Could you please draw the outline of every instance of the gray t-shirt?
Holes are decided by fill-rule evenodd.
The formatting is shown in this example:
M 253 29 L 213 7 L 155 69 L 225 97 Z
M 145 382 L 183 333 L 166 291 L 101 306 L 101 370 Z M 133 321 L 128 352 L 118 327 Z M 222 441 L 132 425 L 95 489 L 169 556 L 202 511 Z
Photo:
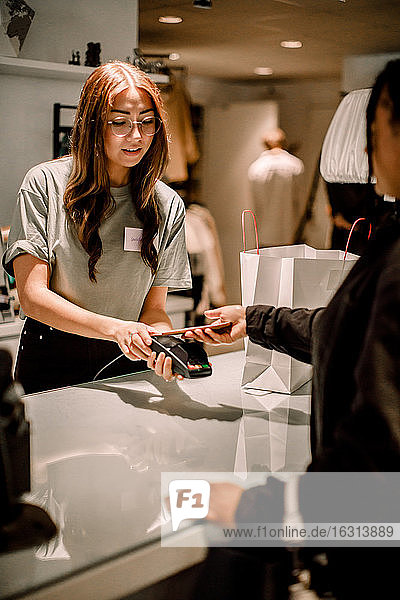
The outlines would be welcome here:
M 161 221 L 156 242 L 159 260 L 157 272 L 154 277 L 150 269 L 142 260 L 139 249 L 124 250 L 125 228 L 142 229 L 142 224 L 136 214 L 129 187 L 111 188 L 111 192 L 116 204 L 115 212 L 100 226 L 99 232 L 103 246 L 103 253 L 97 264 L 97 283 L 90 282 L 88 274 L 88 255 L 81 245 L 72 227 L 68 224 L 63 203 L 63 197 L 72 167 L 72 157 L 64 157 L 35 166 L 26 175 L 20 189 L 9 236 L 7 249 L 3 256 L 3 266 L 9 274 L 13 275 L 12 261 L 20 254 L 28 253 L 48 263 L 50 268 L 50 289 L 78 306 L 99 314 L 130 320 L 138 321 L 146 296 L 152 286 L 165 287 L 174 290 L 191 288 L 191 278 L 185 242 L 184 218 L 185 212 L 182 200 L 174 191 L 162 182 L 157 182 L 155 192 L 161 216 Z

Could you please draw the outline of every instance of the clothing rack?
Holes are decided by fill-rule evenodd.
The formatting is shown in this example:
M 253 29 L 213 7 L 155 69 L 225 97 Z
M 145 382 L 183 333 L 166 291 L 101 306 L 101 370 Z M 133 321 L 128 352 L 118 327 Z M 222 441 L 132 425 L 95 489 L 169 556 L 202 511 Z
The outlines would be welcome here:
M 143 53 L 139 48 L 135 48 L 133 58 L 127 56 L 127 60 L 148 74 L 161 74 L 169 76 L 173 76 L 173 72 L 180 72 L 187 76 L 188 68 L 183 65 L 167 65 L 164 60 L 169 59 L 169 54 L 163 53 L 158 54 L 156 53 Z
M 12 292 L 10 279 L 9 276 L 3 268 L 3 277 L 0 281 L 0 322 L 12 322 L 15 320 L 14 301 L 15 299 Z M 8 238 L 9 228 L 5 227 L 0 229 L 0 249 L 2 253 L 6 250 L 6 239 Z

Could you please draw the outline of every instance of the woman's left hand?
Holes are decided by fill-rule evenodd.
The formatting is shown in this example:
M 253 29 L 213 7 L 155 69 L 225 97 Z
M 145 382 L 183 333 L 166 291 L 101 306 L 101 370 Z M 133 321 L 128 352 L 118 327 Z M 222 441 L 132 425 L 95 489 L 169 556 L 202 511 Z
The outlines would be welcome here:
M 162 334 L 158 329 L 140 322 L 138 323 L 132 323 L 130 333 L 131 337 L 129 358 L 135 360 L 139 359 L 146 360 L 148 367 L 155 371 L 156 374 L 168 382 L 176 378 L 183 379 L 180 375 L 173 374 L 172 367 L 172 359 L 161 352 L 157 357 L 156 352 L 150 350 L 151 340 L 151 336 L 157 334 Z
M 180 375 L 174 374 L 172 370 L 172 360 L 170 357 L 166 357 L 165 353 L 161 352 L 157 357 L 156 352 L 152 352 L 147 361 L 147 365 L 154 370 L 156 374 L 162 377 L 167 382 L 171 381 L 175 379 L 181 380 L 184 378 Z
M 157 333 L 167 332 L 173 327 L 165 309 L 168 287 L 152 287 L 147 295 L 140 318 L 144 323 L 151 323 L 154 325 L 152 333 L 157 329 Z M 172 359 L 165 356 L 165 353 L 161 353 L 157 356 L 155 352 L 150 351 L 146 357 L 148 367 L 155 371 L 156 374 L 168 382 L 177 379 L 184 379 L 179 375 L 173 374 L 172 369 Z

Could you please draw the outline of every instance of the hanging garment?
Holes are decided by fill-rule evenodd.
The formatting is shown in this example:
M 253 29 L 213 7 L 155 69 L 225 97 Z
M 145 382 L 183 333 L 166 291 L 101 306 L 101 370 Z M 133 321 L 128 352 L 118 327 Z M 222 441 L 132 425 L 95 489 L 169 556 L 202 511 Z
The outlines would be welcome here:
M 193 129 L 190 110 L 190 99 L 181 81 L 175 80 L 172 86 L 166 91 L 162 91 L 162 95 L 164 102 L 164 107 L 167 113 L 168 119 L 168 130 L 170 138 L 170 160 L 166 172 L 166 178 L 167 182 L 187 181 L 188 177 L 188 164 L 191 165 L 197 162 L 200 156 L 197 141 Z
M 200 301 L 196 309 L 197 314 L 201 314 L 212 305 L 217 307 L 226 304 L 227 300 L 226 297 L 223 262 L 218 234 L 214 219 L 206 207 L 194 203 L 187 208 L 185 225 L 186 231 L 186 241 L 188 253 L 191 258 L 192 268 L 194 262 L 195 268 L 194 275 L 203 275 L 203 287 Z M 194 261 L 191 257 L 195 257 Z
M 294 243 L 295 233 L 301 217 L 303 208 L 300 198 L 300 177 L 303 173 L 304 167 L 301 160 L 282 149 L 265 150 L 254 163 L 249 166 L 248 176 L 254 211 L 257 219 L 261 247 L 287 245 Z

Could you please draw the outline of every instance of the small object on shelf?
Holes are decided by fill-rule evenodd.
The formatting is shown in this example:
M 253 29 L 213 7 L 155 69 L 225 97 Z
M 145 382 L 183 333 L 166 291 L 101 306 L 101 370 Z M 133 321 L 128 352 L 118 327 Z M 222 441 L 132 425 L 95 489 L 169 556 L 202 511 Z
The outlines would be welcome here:
M 100 61 L 101 45 L 99 42 L 95 43 L 90 41 L 87 45 L 87 48 L 85 62 L 85 66 L 96 67 L 100 66 Z
M 73 50 L 72 53 L 72 58 L 68 63 L 68 64 L 75 65 L 80 65 L 80 52 L 78 51 Z

